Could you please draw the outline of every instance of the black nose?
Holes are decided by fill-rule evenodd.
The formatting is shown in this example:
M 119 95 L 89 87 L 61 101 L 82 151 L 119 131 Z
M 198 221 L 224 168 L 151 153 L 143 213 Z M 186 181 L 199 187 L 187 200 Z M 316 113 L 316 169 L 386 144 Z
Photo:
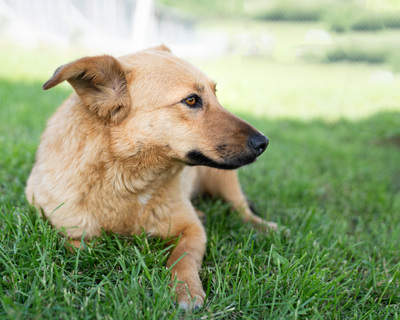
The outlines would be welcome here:
M 256 155 L 257 156 L 261 155 L 265 150 L 267 147 L 269 143 L 269 141 L 267 137 L 261 134 L 254 134 L 249 138 L 248 143 L 250 147 L 250 148 Z

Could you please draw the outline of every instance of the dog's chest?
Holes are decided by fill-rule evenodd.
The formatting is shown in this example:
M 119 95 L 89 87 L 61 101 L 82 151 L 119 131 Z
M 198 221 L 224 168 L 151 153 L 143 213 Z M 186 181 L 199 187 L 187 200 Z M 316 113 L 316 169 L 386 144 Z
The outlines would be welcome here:
M 140 234 L 144 228 L 149 234 L 158 235 L 164 232 L 164 229 L 170 225 L 171 218 L 181 202 L 182 194 L 179 181 L 179 175 L 172 179 L 166 179 L 162 181 L 156 181 L 149 185 L 143 190 L 138 191 L 131 185 L 130 189 L 125 186 L 121 189 L 106 193 L 102 196 L 103 202 L 101 213 L 97 215 L 98 222 L 100 227 L 108 231 L 125 235 Z M 138 185 L 136 182 L 135 186 L 137 189 Z M 126 180 L 123 184 L 128 183 Z

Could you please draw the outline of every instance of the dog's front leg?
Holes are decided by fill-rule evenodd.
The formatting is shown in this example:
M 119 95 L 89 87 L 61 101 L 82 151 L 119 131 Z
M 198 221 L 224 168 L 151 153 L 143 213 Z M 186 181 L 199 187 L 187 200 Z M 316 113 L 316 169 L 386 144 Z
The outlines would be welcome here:
M 236 171 L 229 171 L 216 169 L 212 168 L 202 167 L 198 169 L 200 174 L 200 180 L 202 184 L 202 190 L 210 194 L 215 197 L 220 197 L 232 205 L 233 209 L 237 210 L 239 214 L 244 222 L 251 222 L 256 228 L 267 231 L 273 230 L 277 230 L 277 223 L 266 221 L 253 213 L 249 206 L 246 198 L 241 189 L 238 177 Z
M 205 250 L 206 242 L 206 235 L 203 227 L 198 219 L 190 221 L 181 226 L 179 232 L 174 233 L 180 235 L 179 242 L 171 253 L 167 263 L 168 268 L 172 266 L 171 270 L 172 274 L 172 280 L 170 286 L 174 285 L 175 276 L 178 281 L 176 285 L 176 292 L 179 305 L 186 310 L 192 307 L 197 308 L 203 306 L 205 295 L 198 273 L 200 269 Z

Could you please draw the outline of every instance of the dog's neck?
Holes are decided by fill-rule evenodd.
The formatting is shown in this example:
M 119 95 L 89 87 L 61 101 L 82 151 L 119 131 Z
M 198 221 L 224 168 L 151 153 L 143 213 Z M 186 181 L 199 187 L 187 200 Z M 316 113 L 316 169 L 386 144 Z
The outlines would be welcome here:
M 133 150 L 131 150 L 129 155 L 115 157 L 109 162 L 111 167 L 107 171 L 108 176 L 107 179 L 112 182 L 116 191 L 121 192 L 127 191 L 132 194 L 140 194 L 149 189 L 154 190 L 174 180 L 183 169 L 186 166 L 181 162 L 171 159 L 168 155 L 169 149 L 160 147 L 142 145 L 138 143 Z

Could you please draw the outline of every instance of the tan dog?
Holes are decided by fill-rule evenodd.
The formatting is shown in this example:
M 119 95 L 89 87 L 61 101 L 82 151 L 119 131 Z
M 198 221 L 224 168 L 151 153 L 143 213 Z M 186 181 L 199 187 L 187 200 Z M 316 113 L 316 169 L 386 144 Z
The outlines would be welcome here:
M 101 234 L 101 229 L 125 235 L 141 234 L 142 228 L 152 236 L 159 236 L 163 238 L 180 237 L 179 241 L 171 253 L 167 265 L 172 267 L 172 279 L 176 278 L 180 281 L 176 287 L 178 302 L 184 309 L 202 306 L 205 296 L 198 273 L 205 250 L 206 238 L 204 229 L 190 201 L 191 197 L 204 192 L 221 197 L 232 204 L 245 220 L 275 229 L 277 224 L 265 222 L 252 213 L 241 190 L 235 171 L 227 171 L 218 169 L 234 169 L 252 162 L 267 148 L 268 139 L 253 127 L 221 107 L 215 95 L 215 83 L 189 63 L 172 55 L 167 47 L 161 46 L 116 59 L 110 56 L 86 57 L 58 68 L 55 73 L 43 86 L 45 90 L 53 87 L 67 79 L 75 91 L 61 106 L 49 121 L 37 152 L 37 159 L 27 184 L 26 193 L 27 199 L 42 209 L 45 215 L 55 228 L 60 229 L 78 247 L 81 239 L 88 240 Z

